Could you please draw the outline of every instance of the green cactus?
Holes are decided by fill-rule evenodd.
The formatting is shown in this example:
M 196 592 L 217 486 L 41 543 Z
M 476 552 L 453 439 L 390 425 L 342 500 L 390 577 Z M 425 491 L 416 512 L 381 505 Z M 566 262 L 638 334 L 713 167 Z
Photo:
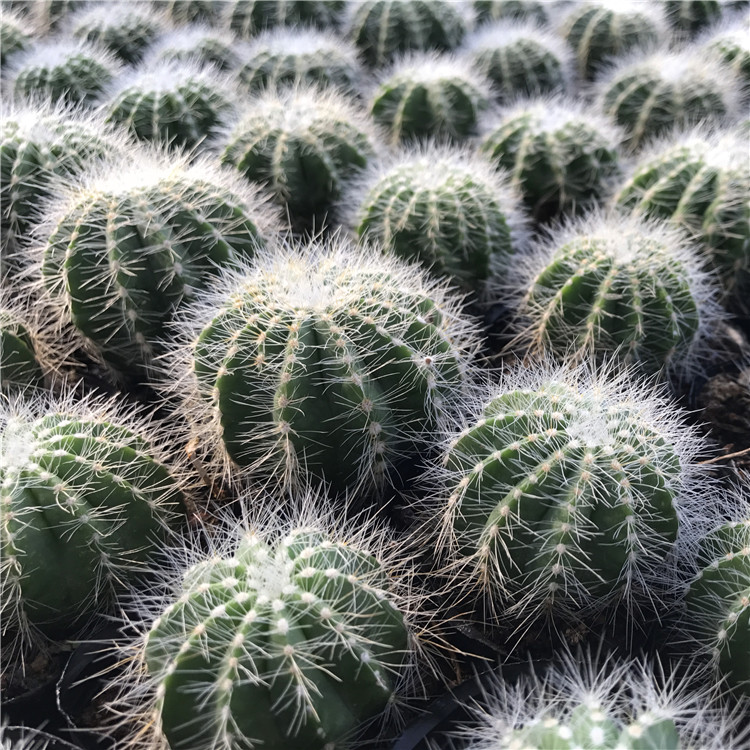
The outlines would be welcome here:
M 356 50 L 333 33 L 311 29 L 281 28 L 261 34 L 251 42 L 243 65 L 238 69 L 237 78 L 241 87 L 253 93 L 263 89 L 278 89 L 283 86 L 317 85 L 321 87 L 335 86 L 347 93 L 356 93 L 360 88 L 361 72 Z
M 744 3 L 730 0 L 664 0 L 664 9 L 667 19 L 675 34 L 687 38 L 693 37 L 698 33 L 721 19 L 724 11 L 742 7 Z
M 246 272 L 226 274 L 206 299 L 184 314 L 180 343 L 171 360 L 164 364 L 176 396 L 182 398 L 181 412 L 188 413 L 197 438 L 218 468 L 220 458 L 228 475 L 239 473 L 283 487 L 294 487 L 309 481 L 329 484 L 335 493 L 359 492 L 361 497 L 381 492 L 397 462 L 427 449 L 424 441 L 439 414 L 466 391 L 476 338 L 473 325 L 458 313 L 458 299 L 451 297 L 445 285 L 429 281 L 419 269 L 373 250 L 359 250 L 339 237 L 322 244 L 313 239 L 307 246 L 273 246 Z
M 443 50 L 448 51 L 455 49 L 462 41 L 467 30 L 468 22 L 460 4 L 444 0 L 365 0 L 349 4 L 345 30 L 346 36 L 355 43 L 367 64 L 373 67 L 380 67 L 393 61 L 399 54 L 411 51 Z
M 122 125 L 143 141 L 160 142 L 175 147 L 193 149 L 214 132 L 232 110 L 232 93 L 227 83 L 212 70 L 195 62 L 178 60 L 156 62 L 121 78 L 104 108 L 108 122 Z
M 745 86 L 750 86 L 750 14 L 746 14 L 742 19 L 730 24 L 726 24 L 713 31 L 700 42 L 700 49 L 711 52 L 719 57 L 725 65 L 741 78 Z
M 225 32 L 202 25 L 192 25 L 163 35 L 153 45 L 150 52 L 150 60 L 165 61 L 184 61 L 192 59 L 206 65 L 213 65 L 219 70 L 226 73 L 239 67 L 241 57 L 236 48 L 237 44 L 233 36 Z M 179 1 L 180 6 L 186 4 Z
M 248 39 L 267 29 L 279 26 L 312 26 L 325 29 L 335 27 L 345 4 L 345 0 L 228 0 L 225 11 L 225 25 L 240 38 Z
M 412 152 L 406 152 L 387 165 L 367 174 L 354 191 L 347 191 L 347 202 L 350 207 L 347 221 L 360 236 L 366 236 L 402 258 L 418 260 L 436 273 L 446 275 L 469 290 L 477 291 L 494 278 L 502 278 L 524 242 L 524 221 L 519 209 L 520 199 L 503 177 L 494 172 L 484 160 L 470 152 L 442 147 L 429 147 Z
M 236 125 L 222 140 L 221 163 L 233 166 L 250 181 L 264 184 L 278 203 L 286 207 L 295 221 L 305 222 L 324 214 L 338 198 L 343 182 L 364 169 L 376 153 L 377 139 L 372 125 L 362 111 L 345 96 L 331 89 L 323 90 L 305 87 L 265 92 L 251 99 Z
M 67 24 L 69 16 L 86 6 L 87 0 L 30 0 L 30 15 L 37 28 L 47 34 L 61 30 Z
M 148 423 L 119 413 L 112 400 L 74 399 L 72 393 L 59 398 L 36 394 L 28 401 L 2 401 L 0 420 L 0 581 L 4 643 L 12 652 L 11 664 L 34 642 L 69 637 L 77 633 L 92 615 L 107 612 L 124 583 L 143 572 L 144 565 L 166 539 L 170 527 L 179 519 L 183 496 L 178 483 L 164 463 L 162 447 L 153 441 Z
M 638 162 L 615 196 L 615 205 L 637 215 L 668 219 L 687 230 L 710 251 L 713 264 L 720 275 L 725 289 L 735 304 L 741 304 L 750 283 L 750 167 L 747 157 L 747 137 L 732 132 L 716 133 L 701 127 L 658 144 Z
M 165 15 L 175 25 L 182 26 L 205 23 L 215 25 L 221 20 L 221 12 L 225 3 L 214 0 L 152 0 L 154 6 L 158 13 Z
M 550 20 L 549 11 L 554 10 L 559 3 L 554 0 L 473 0 L 473 6 L 478 24 L 489 22 L 519 20 L 532 21 L 541 26 L 547 24 Z
M 519 102 L 500 113 L 499 119 L 485 124 L 480 150 L 497 166 L 507 170 L 514 186 L 522 195 L 528 211 L 540 222 L 562 214 L 581 214 L 594 206 L 609 192 L 612 182 L 621 175 L 617 145 L 621 138 L 620 132 L 601 117 L 574 102 L 561 99 L 534 99 Z
M 110 368 L 112 377 L 127 380 L 144 376 L 167 331 L 168 322 L 183 301 L 193 299 L 221 266 L 252 257 L 274 224 L 259 193 L 204 161 L 188 166 L 186 158 L 168 158 L 153 151 L 133 149 L 62 192 L 47 224 L 40 228 L 40 236 L 45 238 L 40 269 L 49 304 L 57 308 L 60 319 L 71 323 L 92 355 Z
M 661 4 L 650 4 L 632 0 L 619 0 L 614 3 L 609 0 L 586 0 L 575 5 L 562 17 L 559 31 L 574 53 L 579 74 L 583 78 L 592 79 L 612 57 L 621 56 L 634 48 L 653 46 L 667 36 L 667 29 Z
M 4 9 L 0 17 L 0 65 L 4 67 L 8 61 L 19 53 L 31 48 L 34 35 L 34 28 L 25 16 Z
M 570 357 L 577 359 L 616 357 L 627 363 L 637 363 L 643 372 L 671 375 L 699 371 L 704 358 L 708 356 L 707 339 L 720 316 L 716 301 L 718 293 L 714 279 L 704 270 L 701 255 L 684 234 L 661 221 L 643 222 L 631 217 L 594 215 L 560 230 L 541 246 L 522 272 L 524 293 L 519 310 L 531 351 L 548 353 L 559 359 Z
M 454 141 L 463 141 L 476 134 L 478 117 L 488 108 L 492 96 L 489 81 L 474 69 L 468 61 L 455 56 L 423 53 L 410 55 L 395 64 L 391 71 L 384 75 L 371 100 L 370 111 L 375 122 L 386 130 L 392 145 L 405 141 L 448 138 Z
M 33 335 L 28 324 L 19 313 L 11 301 L 2 299 L 0 303 L 0 388 L 4 391 L 43 387 L 45 383 L 44 374 L 36 355 Z

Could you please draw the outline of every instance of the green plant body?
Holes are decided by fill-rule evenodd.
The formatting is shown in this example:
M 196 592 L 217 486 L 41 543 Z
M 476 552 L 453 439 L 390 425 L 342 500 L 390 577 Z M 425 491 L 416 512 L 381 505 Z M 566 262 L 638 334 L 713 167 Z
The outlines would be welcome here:
M 322 28 L 336 27 L 339 16 L 345 4 L 343 0 L 229 0 L 225 12 L 225 25 L 241 39 L 248 39 L 267 29 L 279 26 L 312 26 Z

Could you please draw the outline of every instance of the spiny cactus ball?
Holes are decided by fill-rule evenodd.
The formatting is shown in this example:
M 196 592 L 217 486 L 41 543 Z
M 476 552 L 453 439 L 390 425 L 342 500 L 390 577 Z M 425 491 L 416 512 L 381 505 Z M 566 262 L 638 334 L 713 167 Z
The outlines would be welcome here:
M 377 138 L 372 125 L 362 111 L 345 96 L 334 90 L 303 87 L 262 93 L 251 100 L 237 122 L 220 140 L 221 162 L 233 166 L 250 181 L 264 184 L 280 204 L 288 208 L 294 220 L 309 221 L 330 209 L 339 196 L 343 182 L 361 171 L 376 154 Z
M 154 7 L 176 25 L 181 26 L 196 24 L 215 24 L 219 22 L 224 3 L 216 0 L 152 0 Z
M 668 34 L 661 3 L 651 4 L 633 0 L 584 0 L 567 11 L 561 19 L 559 31 L 574 52 L 579 75 L 584 78 L 592 79 L 610 58 L 620 56 L 634 48 L 653 46 Z
M 224 16 L 226 26 L 240 38 L 248 39 L 267 29 L 279 26 L 314 26 L 320 28 L 336 27 L 341 12 L 345 4 L 344 0 L 229 0 L 225 4 Z
M 117 591 L 123 589 L 125 581 L 144 572 L 144 565 L 164 541 L 182 511 L 183 496 L 179 484 L 166 466 L 163 449 L 147 421 L 128 416 L 111 401 L 74 398 L 71 392 L 55 398 L 38 392 L 28 399 L 3 400 L 0 413 L 0 534 L 3 637 L 13 652 L 22 652 L 40 636 L 50 638 L 69 637 L 84 625 L 87 618 L 110 607 Z
M 697 42 L 701 48 L 719 56 L 725 65 L 735 72 L 742 80 L 746 86 L 750 86 L 750 14 L 746 14 L 743 18 L 728 22 L 711 31 L 702 41 Z
M 488 107 L 492 97 L 489 81 L 466 60 L 456 56 L 423 53 L 409 55 L 396 63 L 383 77 L 371 100 L 370 111 L 376 123 L 385 129 L 392 145 L 405 141 L 448 138 L 454 141 L 462 141 L 477 133 L 477 122 L 481 113 Z
M 495 94 L 501 99 L 508 99 L 520 95 L 539 95 L 571 89 L 572 57 L 566 46 L 558 37 L 529 22 L 514 22 L 504 21 L 482 27 L 466 41 L 463 50 L 472 62 L 494 84 Z
M 502 20 L 523 20 L 532 21 L 540 25 L 546 25 L 550 19 L 549 11 L 554 10 L 557 3 L 553 0 L 473 0 L 473 7 L 475 12 L 477 24 Z
M 690 38 L 720 20 L 725 11 L 731 11 L 744 5 L 743 1 L 737 2 L 730 0 L 664 0 L 664 9 L 667 19 L 673 30 L 679 37 Z
M 333 33 L 314 29 L 280 28 L 261 34 L 250 43 L 244 63 L 237 71 L 237 79 L 241 87 L 252 92 L 267 88 L 278 89 L 283 86 L 297 86 L 307 84 L 338 87 L 345 92 L 354 94 L 360 89 L 362 75 L 356 49 Z
M 26 16 L 4 9 L 0 21 L 0 65 L 4 65 L 18 53 L 28 49 L 33 45 L 34 29 Z
M 660 221 L 643 222 L 636 218 L 595 214 L 557 231 L 539 245 L 520 271 L 519 287 L 524 290 L 519 312 L 532 351 L 548 353 L 559 359 L 615 356 L 629 363 L 637 362 L 642 370 L 649 373 L 676 374 L 700 371 L 708 354 L 706 339 L 721 316 L 716 301 L 719 295 L 716 282 L 705 270 L 701 253 L 680 230 Z
M 520 211 L 520 197 L 509 185 L 505 178 L 492 170 L 485 160 L 469 151 L 443 147 L 426 147 L 400 154 L 386 164 L 368 171 L 355 187 L 347 191 L 348 214 L 346 220 L 360 236 L 366 236 L 402 258 L 418 260 L 437 274 L 446 275 L 460 285 L 475 291 L 496 277 L 503 277 L 514 256 L 524 245 L 524 220 Z
M 537 220 L 544 221 L 563 213 L 580 214 L 594 206 L 608 193 L 613 181 L 621 175 L 617 146 L 622 134 L 604 119 L 574 101 L 556 98 L 523 100 L 500 112 L 498 119 L 485 120 L 480 150 L 494 163 L 508 172 L 514 186 L 522 195 L 527 208 Z
M 245 271 L 228 273 L 182 317 L 182 334 L 172 360 L 166 363 L 176 395 L 181 397 L 201 445 L 216 459 L 223 459 L 226 475 L 240 473 L 278 486 L 293 487 L 309 480 L 328 483 L 334 492 L 358 491 L 364 496 L 380 492 L 398 460 L 417 458 L 438 415 L 464 394 L 476 341 L 474 326 L 458 312 L 458 299 L 451 296 L 445 285 L 431 281 L 417 268 L 372 250 L 360 249 L 337 235 L 328 242 L 313 240 L 305 245 L 272 245 Z
M 121 73 L 121 67 L 114 56 L 105 50 L 85 42 L 57 40 L 38 45 L 28 52 L 15 57 L 8 73 L 15 98 L 60 100 L 70 104 L 80 103 L 90 105 L 100 99 L 110 83 Z
M 426 51 L 432 49 L 447 51 L 455 49 L 462 42 L 468 26 L 468 20 L 460 4 L 446 0 L 365 0 L 348 5 L 348 16 L 345 22 L 346 34 L 357 46 L 366 62 L 373 67 L 380 67 L 393 61 L 399 54 L 411 51 Z
M 700 500 L 692 460 L 701 442 L 661 391 L 609 371 L 570 370 L 537 364 L 509 372 L 478 409 L 469 409 L 445 435 L 443 460 L 430 471 L 429 511 L 428 525 L 433 539 L 433 553 L 444 563 L 450 590 L 481 601 L 497 619 L 519 621 L 528 628 L 537 618 L 586 618 L 593 623 L 614 605 L 623 605 L 626 618 L 648 601 L 658 608 L 669 597 L 680 576 L 675 557 L 680 554 L 680 530 L 685 518 Z
M 207 26 L 197 24 L 175 30 L 161 36 L 150 49 L 149 56 L 147 64 L 154 60 L 165 61 L 184 61 L 192 59 L 206 65 L 212 65 L 222 72 L 233 70 L 240 64 L 240 57 L 234 37 L 226 32 Z M 180 5 L 185 3 L 181 0 Z
M 599 82 L 598 107 L 626 132 L 626 145 L 632 150 L 637 150 L 653 137 L 669 131 L 677 131 L 702 122 L 721 126 L 738 113 L 741 90 L 740 81 L 717 61 L 688 49 L 681 52 L 657 52 L 644 57 L 640 55 L 620 65 Z
M 67 22 L 69 17 L 75 12 L 81 10 L 89 0 L 31 0 L 28 4 L 31 19 L 40 32 L 46 35 L 62 29 Z
M 0 388 L 4 391 L 29 389 L 44 387 L 44 373 L 36 356 L 33 333 L 28 324 L 10 299 L 5 299 L 5 293 L 0 300 Z
M 121 77 L 117 82 L 104 108 L 108 122 L 121 124 L 141 140 L 164 143 L 177 147 L 193 148 L 209 136 L 232 111 L 233 93 L 228 84 L 211 68 L 202 66 L 196 61 L 173 60 L 152 63 Z
M 220 266 L 250 258 L 276 224 L 259 192 L 204 160 L 188 165 L 186 158 L 168 157 L 149 149 L 134 149 L 90 172 L 61 191 L 39 236 L 44 239 L 39 270 L 49 303 L 57 309 L 60 319 L 73 325 L 92 355 L 109 368 L 112 378 L 133 379 L 144 375 L 173 314 L 183 301 L 194 298 Z

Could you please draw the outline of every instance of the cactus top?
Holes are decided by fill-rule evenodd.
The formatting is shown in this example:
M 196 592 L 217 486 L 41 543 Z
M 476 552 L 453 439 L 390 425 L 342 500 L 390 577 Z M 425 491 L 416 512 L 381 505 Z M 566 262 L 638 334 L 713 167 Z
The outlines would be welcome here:
M 345 0 L 230 0 L 224 4 L 223 25 L 241 38 L 248 39 L 266 29 L 279 26 L 296 25 L 313 26 L 323 28 L 336 26 Z
M 240 53 L 236 50 L 237 44 L 235 38 L 227 32 L 204 25 L 197 24 L 174 30 L 159 37 L 150 50 L 148 60 L 156 59 L 163 60 L 183 60 L 193 58 L 203 63 L 214 65 L 223 72 L 236 68 L 240 60 Z M 180 0 L 178 4 L 184 4 L 184 0 Z
M 750 14 L 746 14 L 738 20 L 732 19 L 709 31 L 700 39 L 695 42 L 702 50 L 709 50 L 718 56 L 725 64 L 738 73 L 746 84 L 750 84 Z

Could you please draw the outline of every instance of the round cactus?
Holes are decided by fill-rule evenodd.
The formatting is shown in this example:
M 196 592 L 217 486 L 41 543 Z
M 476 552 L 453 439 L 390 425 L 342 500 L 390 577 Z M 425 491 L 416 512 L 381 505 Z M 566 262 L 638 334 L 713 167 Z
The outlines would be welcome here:
M 596 623 L 615 605 L 622 605 L 628 618 L 642 605 L 664 606 L 681 580 L 676 559 L 683 557 L 681 526 L 701 501 L 693 457 L 702 442 L 686 425 L 680 411 L 657 391 L 623 376 L 611 377 L 607 371 L 568 370 L 536 365 L 510 372 L 484 403 L 446 432 L 442 461 L 430 471 L 430 493 L 428 525 L 437 559 L 445 563 L 451 591 L 482 599 L 498 619 L 516 619 L 528 627 L 538 618 L 583 618 Z
M 44 373 L 36 356 L 33 332 L 10 300 L 0 299 L 0 386 L 4 391 L 44 387 Z
M 735 2 L 731 0 L 665 0 L 663 4 L 666 16 L 674 32 L 681 37 L 692 37 L 709 26 L 720 20 L 724 10 L 731 10 L 742 6 L 743 2 Z
M 152 0 L 153 4 L 157 11 L 167 17 L 175 24 L 180 26 L 200 23 L 213 24 L 220 22 L 221 14 L 224 3 L 213 0 Z
M 584 78 L 592 79 L 610 58 L 620 56 L 634 48 L 652 46 L 667 36 L 667 29 L 661 4 L 652 4 L 631 0 L 586 0 L 572 7 L 562 18 L 559 31 L 574 52 L 579 74 Z
M 28 49 L 33 45 L 34 29 L 30 22 L 23 15 L 4 9 L 0 19 L 0 65 L 5 66 L 7 61 L 18 53 Z
M 570 52 L 556 35 L 546 32 L 531 22 L 504 22 L 484 26 L 467 40 L 464 46 L 465 53 L 476 67 L 491 81 L 499 98 L 510 99 L 519 95 L 541 95 L 571 88 L 572 61 Z
M 346 34 L 357 46 L 366 62 L 371 66 L 378 67 L 393 61 L 401 53 L 412 51 L 426 51 L 432 49 L 448 51 L 456 48 L 463 40 L 468 24 L 460 4 L 444 0 L 364 0 L 349 4 L 349 14 L 345 24 Z
M 78 11 L 84 7 L 88 0 L 30 0 L 30 14 L 37 28 L 47 34 L 61 29 L 67 22 L 70 15 Z
M 177 147 L 193 148 L 205 140 L 232 110 L 232 94 L 227 84 L 210 68 L 203 67 L 196 62 L 176 60 L 152 63 L 119 79 L 104 108 L 108 122 L 121 124 L 141 140 L 165 143 Z
M 14 96 L 18 99 L 23 97 L 64 101 L 71 104 L 93 104 L 100 98 L 107 87 L 120 73 L 121 66 L 112 54 L 94 45 L 74 40 L 68 42 L 57 40 L 36 47 L 28 52 L 15 58 L 9 72 Z
M 282 28 L 263 33 L 252 41 L 245 61 L 237 73 L 238 82 L 244 88 L 252 92 L 267 88 L 278 89 L 282 86 L 296 86 L 307 84 L 326 86 L 336 86 L 348 93 L 356 93 L 360 87 L 361 72 L 356 50 L 333 33 L 311 29 Z
M 447 275 L 470 290 L 476 290 L 495 277 L 502 277 L 524 243 L 524 221 L 519 210 L 520 197 L 509 187 L 505 178 L 494 172 L 485 160 L 468 151 L 430 147 L 402 154 L 386 165 L 369 171 L 354 190 L 347 190 L 348 215 L 346 220 L 360 236 L 366 236 L 401 257 L 418 260 L 438 274 Z
M 716 302 L 718 291 L 715 281 L 703 268 L 702 256 L 683 233 L 663 222 L 645 222 L 632 217 L 594 215 L 556 232 L 528 258 L 518 287 L 524 290 L 519 312 L 532 351 L 549 353 L 558 358 L 618 357 L 628 363 L 637 363 L 645 373 L 680 374 L 698 370 L 708 353 L 707 338 L 721 316 Z
M 384 75 L 372 98 L 370 110 L 375 121 L 387 131 L 392 144 L 415 139 L 448 138 L 460 142 L 477 133 L 478 116 L 487 108 L 492 97 L 489 81 L 474 69 L 468 61 L 455 56 L 423 53 L 411 55 L 396 63 L 390 71 Z
M 647 140 L 670 130 L 678 130 L 703 122 L 719 125 L 735 116 L 738 111 L 741 92 L 740 79 L 730 74 L 718 61 L 688 50 L 683 52 L 671 53 L 658 52 L 626 62 L 615 69 L 599 86 L 599 108 L 626 131 L 626 144 L 633 150 L 640 148 Z
M 608 193 L 614 180 L 621 175 L 617 145 L 621 138 L 620 131 L 576 102 L 560 99 L 533 99 L 519 102 L 500 113 L 499 120 L 485 122 L 481 151 L 496 165 L 508 171 L 514 185 L 521 193 L 527 208 L 537 220 L 543 221 L 562 214 L 580 214 L 594 206 Z
M 540 25 L 546 25 L 550 19 L 549 11 L 554 9 L 557 3 L 553 0 L 473 0 L 473 6 L 476 16 L 477 23 L 514 20 L 526 20 L 535 22 Z
M 295 88 L 274 92 L 266 92 L 251 100 L 235 126 L 222 139 L 221 163 L 233 166 L 249 180 L 266 185 L 278 203 L 287 207 L 295 220 L 306 221 L 327 211 L 339 196 L 343 181 L 361 171 L 375 155 L 378 140 L 366 115 L 344 96 L 333 90 L 320 90 L 316 88 Z
M 723 24 L 718 28 L 711 31 L 705 38 L 698 42 L 700 49 L 707 51 L 718 56 L 726 66 L 741 78 L 745 86 L 750 86 L 750 14 L 746 14 L 742 19 Z
M 45 238 L 40 271 L 50 304 L 59 310 L 60 319 L 71 323 L 92 355 L 111 368 L 111 376 L 127 378 L 144 374 L 159 346 L 157 341 L 166 334 L 166 324 L 183 300 L 195 297 L 218 267 L 251 257 L 274 225 L 263 200 L 256 191 L 218 170 L 206 161 L 187 166 L 186 159 L 167 158 L 151 151 L 134 149 L 122 157 L 86 174 L 85 179 L 62 190 L 46 224 L 40 228 L 39 236 Z
M 201 25 L 193 25 L 165 34 L 158 39 L 151 48 L 148 61 L 184 61 L 193 59 L 205 65 L 213 65 L 223 73 L 237 68 L 240 63 L 240 56 L 236 50 L 236 43 L 233 36 L 225 32 Z M 186 4 L 182 0 L 179 5 Z
M 105 613 L 125 581 L 143 572 L 147 561 L 166 539 L 169 528 L 179 519 L 183 498 L 178 482 L 165 465 L 163 448 L 154 441 L 148 423 L 118 411 L 112 401 L 73 398 L 72 393 L 57 399 L 38 393 L 30 401 L 2 401 L 0 419 L 0 530 L 3 637 L 12 650 L 22 652 L 38 639 L 68 637 L 76 633 L 94 613 Z
M 684 228 L 710 250 L 714 266 L 720 274 L 725 290 L 739 303 L 750 285 L 750 168 L 747 158 L 747 137 L 733 132 L 715 133 L 702 127 L 655 145 L 652 150 L 641 158 L 615 197 L 616 206 L 639 215 L 667 219 Z
M 360 491 L 363 495 L 380 492 L 396 460 L 418 456 L 438 414 L 465 393 L 476 339 L 473 325 L 458 313 L 459 300 L 449 296 L 445 286 L 427 280 L 419 269 L 375 251 L 359 250 L 339 237 L 329 243 L 272 247 L 244 272 L 227 272 L 212 291 L 183 315 L 181 343 L 166 366 L 176 395 L 182 397 L 181 412 L 188 413 L 201 445 L 213 456 L 222 457 L 226 474 L 241 473 L 287 488 L 308 481 L 327 482 L 335 492 Z
M 225 22 L 229 29 L 241 38 L 250 38 L 267 29 L 279 26 L 294 26 L 299 25 L 323 28 L 335 27 L 344 5 L 344 0 L 230 0 L 226 3 Z

